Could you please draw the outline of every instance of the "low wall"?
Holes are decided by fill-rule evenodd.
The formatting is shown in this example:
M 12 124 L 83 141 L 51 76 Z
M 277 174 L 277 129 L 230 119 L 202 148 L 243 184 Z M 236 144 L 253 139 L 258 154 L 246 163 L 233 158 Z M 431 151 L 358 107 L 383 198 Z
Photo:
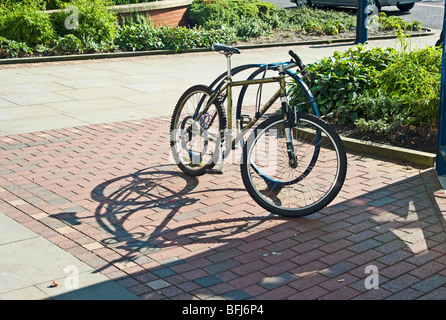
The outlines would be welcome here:
M 111 10 L 125 17 L 132 16 L 135 12 L 144 15 L 149 16 L 155 26 L 187 26 L 188 22 L 187 23 L 186 11 L 188 7 L 192 2 L 192 0 L 157 0 L 159 1 L 135 4 L 123 5 L 119 5 L 110 7 Z

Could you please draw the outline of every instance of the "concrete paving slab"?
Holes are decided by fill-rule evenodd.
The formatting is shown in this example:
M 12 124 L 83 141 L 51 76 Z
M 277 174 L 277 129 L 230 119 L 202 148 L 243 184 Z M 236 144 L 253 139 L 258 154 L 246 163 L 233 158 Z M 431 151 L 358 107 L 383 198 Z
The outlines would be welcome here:
M 21 106 L 34 105 L 55 102 L 69 101 L 73 99 L 71 97 L 54 92 L 42 92 L 38 93 L 29 93 L 13 94 L 3 95 L 3 99 Z
M 34 105 L 26 105 L 16 106 L 12 108 L 6 112 L 0 112 L 0 121 L 18 120 L 23 119 L 34 119 L 43 116 L 49 116 L 57 114 L 62 114 L 59 110 L 59 112 L 47 106 L 39 104 Z
M 76 118 L 76 115 L 90 113 L 88 112 L 113 109 L 117 108 L 121 108 L 136 107 L 137 105 L 133 103 L 125 101 L 119 98 L 113 97 L 108 97 L 104 98 L 83 100 L 81 104 L 79 101 L 69 101 L 50 103 L 46 103 L 45 105 L 55 110 L 71 117 Z
M 0 77 L 0 87 L 4 86 L 15 85 L 20 85 L 24 83 L 51 83 L 56 82 L 60 78 L 46 73 L 42 74 L 32 74 L 34 73 L 26 74 L 14 74 L 6 73 L 4 77 L 2 72 L 6 70 L 1 70 L 2 74 L 2 77 Z M 30 68 L 30 70 L 32 69 L 34 68 Z
M 31 287 L 22 288 L 17 290 L 11 291 L 4 293 L 0 293 L 0 300 L 44 300 L 48 299 L 49 296 L 43 292 L 35 286 L 31 286 Z
M 41 116 L 34 118 L 27 118 L 17 119 L 13 122 L 9 120 L 4 121 L 0 121 L 0 126 L 1 130 L 7 134 L 15 134 L 22 133 L 26 131 L 34 132 L 49 129 L 57 129 L 69 127 L 82 126 L 89 124 L 78 119 L 73 118 L 68 115 L 61 115 L 57 116 L 53 115 L 54 116 Z
M 0 212 L 0 225 L 2 229 L 0 236 L 0 283 L 0 299 L 4 300 L 13 299 L 65 299 L 80 300 L 103 299 L 137 299 L 139 298 L 87 265 L 44 238 L 24 227 Z M 53 280 L 61 284 L 56 287 L 52 286 Z
M 37 285 L 36 287 L 43 292 L 50 298 L 56 300 L 141 300 L 137 296 L 98 272 L 94 271 L 89 271 L 87 272 L 79 273 L 78 277 L 79 285 L 79 289 L 72 289 L 72 283 L 65 277 L 56 280 L 60 284 L 56 289 L 43 284 Z
M 84 264 L 79 264 L 78 261 L 61 249 L 55 246 L 47 240 L 39 236 L 15 242 L 0 246 L 0 253 L 2 257 L 0 264 L 1 276 L 1 284 L 0 293 L 11 291 L 30 286 L 42 283 L 46 283 L 47 286 L 51 284 L 53 280 L 60 278 L 66 277 L 63 270 L 68 266 L 75 265 L 82 272 L 94 270 Z
M 103 98 L 116 97 L 124 95 L 131 95 L 139 92 L 138 91 L 127 88 L 120 86 L 110 86 L 108 87 L 87 88 L 81 89 L 74 89 L 59 91 L 59 94 L 63 95 L 70 98 L 70 100 L 73 99 L 80 101 Z
M 84 64 L 80 64 L 72 63 L 74 64 L 42 65 L 32 68 L 25 69 L 31 74 L 38 75 L 49 75 L 55 77 L 56 79 L 61 78 L 58 76 L 62 75 L 64 79 L 67 78 L 73 80 L 74 75 L 78 74 L 82 74 L 93 71 L 89 65 Z
M 93 77 L 95 78 L 75 79 L 59 79 L 56 83 L 64 86 L 64 90 L 67 89 L 83 89 L 96 88 L 114 86 L 118 86 L 122 84 L 121 80 L 110 78 L 103 78 Z
M 0 95 L 4 95 L 25 94 L 49 92 L 67 89 L 67 87 L 57 83 L 51 82 L 47 83 L 43 82 L 44 83 L 29 83 L 10 85 L 0 86 Z
M 2 226 L 2 231 L 0 234 L 0 246 L 19 241 L 35 238 L 38 236 L 27 228 L 18 223 L 1 213 L 0 214 L 0 226 Z
M 18 105 L 14 103 L 6 100 L 2 98 L 0 98 L 0 108 L 5 108 L 17 106 Z M 6 110 L 2 110 L 5 112 L 6 112 Z M 1 110 L 0 110 L 1 113 L 3 111 Z

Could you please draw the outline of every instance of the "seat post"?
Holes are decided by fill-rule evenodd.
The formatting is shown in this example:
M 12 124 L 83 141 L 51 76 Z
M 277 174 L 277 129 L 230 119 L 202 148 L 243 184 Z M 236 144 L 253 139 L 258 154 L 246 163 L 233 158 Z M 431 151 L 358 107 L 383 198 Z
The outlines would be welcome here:
M 232 80 L 232 76 L 231 69 L 232 71 L 231 60 L 232 53 L 228 52 L 226 53 L 225 54 L 225 55 L 227 59 L 227 72 L 228 80 L 230 81 Z
M 227 89 L 227 120 L 228 130 L 232 130 L 232 88 L 230 84 Z M 227 80 L 226 80 L 229 85 L 232 81 L 232 72 L 231 60 L 232 52 L 227 51 L 224 53 L 227 59 Z

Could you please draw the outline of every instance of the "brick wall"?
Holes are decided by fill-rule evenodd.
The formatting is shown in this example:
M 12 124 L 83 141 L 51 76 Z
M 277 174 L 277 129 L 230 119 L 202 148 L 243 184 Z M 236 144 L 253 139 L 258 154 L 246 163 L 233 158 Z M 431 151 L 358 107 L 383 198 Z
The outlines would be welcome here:
M 149 16 L 152 21 L 154 26 L 187 26 L 187 19 L 186 14 L 187 6 L 183 6 L 179 7 L 169 8 L 155 10 L 143 11 L 137 13 L 144 15 Z M 127 18 L 131 13 L 123 15 Z
M 148 13 L 152 20 L 154 25 L 159 26 L 163 25 L 174 26 L 187 26 L 187 19 L 186 14 L 187 6 L 182 7 L 172 8 L 150 11 Z

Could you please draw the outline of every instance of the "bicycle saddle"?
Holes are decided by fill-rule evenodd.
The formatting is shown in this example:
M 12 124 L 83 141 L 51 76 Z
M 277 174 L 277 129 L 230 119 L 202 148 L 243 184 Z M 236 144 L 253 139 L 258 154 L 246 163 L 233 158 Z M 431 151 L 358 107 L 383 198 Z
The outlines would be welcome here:
M 229 54 L 234 54 L 232 53 L 240 54 L 240 50 L 234 47 L 231 47 L 223 44 L 217 43 L 213 43 L 212 48 L 213 51 L 217 51 L 226 55 Z

